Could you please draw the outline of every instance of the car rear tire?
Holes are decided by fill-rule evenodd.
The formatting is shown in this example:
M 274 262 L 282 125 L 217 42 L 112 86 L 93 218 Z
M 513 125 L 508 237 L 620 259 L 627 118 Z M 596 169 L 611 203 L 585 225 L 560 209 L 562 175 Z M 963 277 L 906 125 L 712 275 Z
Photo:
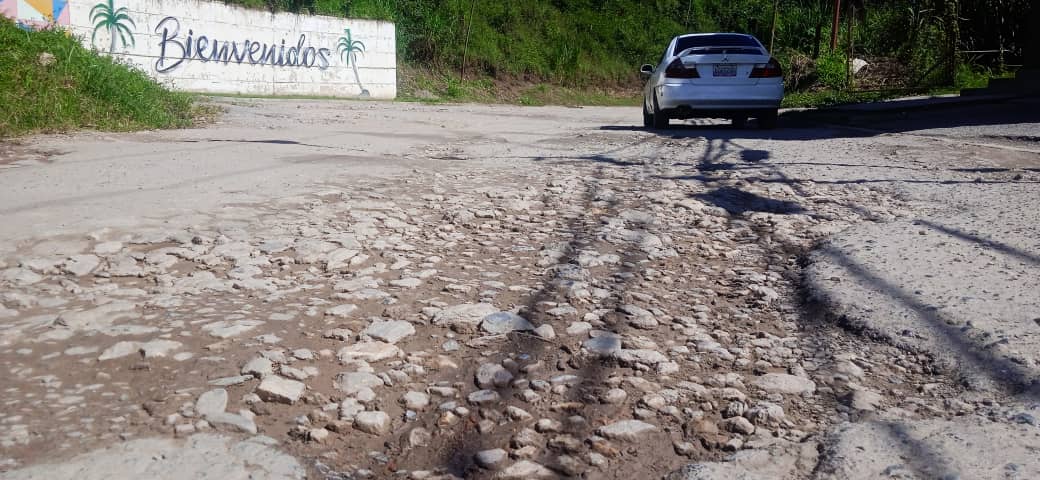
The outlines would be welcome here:
M 657 100 L 656 95 L 653 100 L 654 111 L 652 115 L 653 127 L 655 129 L 667 129 L 669 126 L 669 118 L 668 114 L 662 111 Z
M 644 99 L 643 106 L 643 126 L 648 129 L 654 127 L 654 119 L 652 114 L 648 111 L 647 106 Z
M 778 122 L 778 110 L 770 110 L 772 111 L 764 112 L 762 115 L 758 117 L 758 121 L 760 128 L 765 129 L 776 129 Z
M 748 120 L 748 116 L 736 116 L 732 118 L 732 126 L 736 128 L 741 128 L 739 129 L 745 128 Z

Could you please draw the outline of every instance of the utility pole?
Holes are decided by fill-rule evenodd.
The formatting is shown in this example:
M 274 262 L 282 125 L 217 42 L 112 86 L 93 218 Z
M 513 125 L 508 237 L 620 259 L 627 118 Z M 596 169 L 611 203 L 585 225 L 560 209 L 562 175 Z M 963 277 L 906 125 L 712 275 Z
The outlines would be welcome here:
M 684 26 L 687 33 L 691 33 L 690 22 L 690 16 L 692 9 L 693 4 L 693 0 L 689 0 L 688 6 L 685 17 Z
M 1004 36 L 1005 15 L 1003 5 L 1003 0 L 998 1 L 998 12 L 1000 20 L 998 28 L 998 45 L 999 51 L 998 64 L 1000 73 L 1003 74 L 1006 70 L 1005 54 L 1004 45 L 1005 45 Z
M 1040 28 L 1032 28 L 1030 33 L 1031 41 L 1023 47 L 1024 63 L 1027 69 L 1033 69 L 1034 73 L 1040 69 Z M 1040 5 L 1034 3 L 1028 7 L 1031 11 L 1030 24 L 1035 26 L 1040 25 Z M 1020 74 L 1018 78 L 1024 78 Z
M 838 38 L 838 33 L 840 25 L 840 16 L 841 0 L 835 0 L 832 27 L 830 48 L 831 52 L 836 51 Z
M 854 74 L 853 70 L 854 50 L 854 38 L 856 11 L 854 3 L 850 8 L 851 10 L 847 20 L 847 44 L 846 59 L 847 87 L 850 91 L 854 90 Z
M 820 48 L 820 44 L 822 40 L 822 27 L 825 17 L 824 10 L 825 0 L 817 0 L 816 5 L 814 18 L 815 20 L 815 30 L 812 56 L 813 60 L 819 59 Z
M 466 71 L 466 65 L 468 58 L 468 48 L 475 10 L 475 0 L 471 0 L 471 5 L 469 19 L 466 34 L 463 59 L 461 67 L 460 80 L 464 80 Z
M 947 60 L 946 81 L 951 85 L 955 82 L 958 65 L 958 54 L 960 30 L 959 29 L 959 2 L 956 0 L 946 0 L 944 4 L 945 11 Z
M 778 18 L 778 4 L 779 0 L 773 0 L 773 15 L 771 31 L 770 39 L 769 50 L 770 55 L 772 55 L 774 50 L 774 45 L 776 29 L 776 26 Z

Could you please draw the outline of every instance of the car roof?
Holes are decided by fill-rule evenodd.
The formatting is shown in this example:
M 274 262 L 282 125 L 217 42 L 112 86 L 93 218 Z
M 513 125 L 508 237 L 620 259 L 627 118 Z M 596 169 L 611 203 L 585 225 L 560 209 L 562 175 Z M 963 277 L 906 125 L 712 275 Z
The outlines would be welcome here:
M 761 41 L 751 34 L 730 32 L 706 32 L 702 33 L 692 33 L 675 36 L 670 44 L 670 45 L 675 43 L 684 38 L 699 37 L 721 35 L 744 37 L 749 38 L 764 48 L 764 46 Z
M 682 38 L 696 36 L 723 35 L 735 35 L 756 38 L 750 34 L 731 32 L 703 32 L 701 33 L 692 33 L 679 35 L 674 38 Z
M 687 38 L 693 36 L 725 35 L 729 35 L 746 36 L 753 39 L 758 40 L 755 36 L 749 33 L 740 33 L 725 31 L 713 31 L 715 32 L 697 33 L 685 33 L 681 35 L 677 35 L 671 39 Z

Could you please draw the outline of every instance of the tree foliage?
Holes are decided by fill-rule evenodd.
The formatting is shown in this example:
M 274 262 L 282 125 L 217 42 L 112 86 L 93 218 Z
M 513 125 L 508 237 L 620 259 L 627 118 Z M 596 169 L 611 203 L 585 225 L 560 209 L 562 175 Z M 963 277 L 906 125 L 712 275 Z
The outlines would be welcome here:
M 561 83 L 616 82 L 632 80 L 638 64 L 656 62 L 671 37 L 686 32 L 731 31 L 751 33 L 769 45 L 775 4 L 777 9 L 774 49 L 784 62 L 794 56 L 844 55 L 848 41 L 848 18 L 855 19 L 853 42 L 857 55 L 891 57 L 909 65 L 916 76 L 941 80 L 944 67 L 955 57 L 952 50 L 1006 50 L 1004 61 L 1013 62 L 1020 59 L 1029 29 L 1026 17 L 1035 0 L 842 0 L 839 51 L 828 53 L 834 0 L 343 0 L 228 0 L 278 10 L 302 11 L 331 15 L 396 21 L 400 56 L 407 62 L 435 67 L 460 68 L 465 63 L 469 71 L 499 76 L 534 77 Z M 992 64 L 998 60 L 996 55 L 968 59 Z

